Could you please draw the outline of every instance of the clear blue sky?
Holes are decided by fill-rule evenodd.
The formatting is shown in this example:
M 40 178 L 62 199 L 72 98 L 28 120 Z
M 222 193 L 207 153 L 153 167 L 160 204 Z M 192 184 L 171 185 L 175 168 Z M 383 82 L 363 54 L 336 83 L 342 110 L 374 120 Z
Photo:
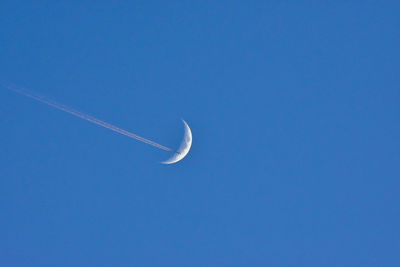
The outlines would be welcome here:
M 2 1 L 0 5 L 0 75 L 7 80 L 169 147 L 177 148 L 183 135 L 182 117 L 189 123 L 193 133 L 193 146 L 187 157 L 176 165 L 166 166 L 158 163 L 170 157 L 169 153 L 120 135 L 9 91 L 0 89 L 0 266 L 388 266 L 400 266 L 400 150 L 399 1 L 146 1 L 129 1 L 125 4 L 85 1 Z

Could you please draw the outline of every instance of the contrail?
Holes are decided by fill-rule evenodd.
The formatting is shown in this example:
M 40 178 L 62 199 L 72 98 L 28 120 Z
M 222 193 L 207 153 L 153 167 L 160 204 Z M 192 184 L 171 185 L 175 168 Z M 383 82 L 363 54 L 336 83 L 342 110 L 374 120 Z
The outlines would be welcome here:
M 118 127 L 90 116 L 78 111 L 72 109 L 62 104 L 47 99 L 41 96 L 28 92 L 17 87 L 12 85 L 8 84 L 7 85 L 3 84 L 6 88 L 27 97 L 38 101 L 50 106 L 68 113 L 77 117 L 98 125 L 113 131 L 129 137 L 145 143 L 166 151 L 170 151 L 171 149 L 152 141 L 129 132 Z

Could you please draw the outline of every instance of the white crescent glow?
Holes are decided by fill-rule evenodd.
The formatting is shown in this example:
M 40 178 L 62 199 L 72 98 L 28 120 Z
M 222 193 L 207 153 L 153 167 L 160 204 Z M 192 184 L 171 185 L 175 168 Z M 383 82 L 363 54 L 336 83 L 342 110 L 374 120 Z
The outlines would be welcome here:
M 190 129 L 187 123 L 183 120 L 182 120 L 184 124 L 185 127 L 185 131 L 184 138 L 179 148 L 171 158 L 161 163 L 166 164 L 172 164 L 177 162 L 183 159 L 188 153 L 191 147 L 192 143 L 192 134 Z

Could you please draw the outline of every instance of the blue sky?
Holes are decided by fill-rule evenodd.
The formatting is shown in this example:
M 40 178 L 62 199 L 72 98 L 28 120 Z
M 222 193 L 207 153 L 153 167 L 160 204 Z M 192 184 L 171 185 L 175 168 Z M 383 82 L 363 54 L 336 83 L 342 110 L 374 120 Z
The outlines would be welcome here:
M 400 149 L 399 30 L 398 1 L 176 1 L 132 1 L 125 3 L 58 1 L 28 2 L 2 1 L 0 5 L 0 75 L 4 79 L 167 146 L 177 148 L 183 136 L 182 118 L 187 121 L 193 131 L 193 146 L 187 157 L 175 165 L 166 166 L 158 163 L 170 157 L 170 153 L 125 137 L 4 89 L 0 89 L 0 123 L 1 127 L 0 176 L 0 266 L 387 266 L 400 266 L 400 194 Z

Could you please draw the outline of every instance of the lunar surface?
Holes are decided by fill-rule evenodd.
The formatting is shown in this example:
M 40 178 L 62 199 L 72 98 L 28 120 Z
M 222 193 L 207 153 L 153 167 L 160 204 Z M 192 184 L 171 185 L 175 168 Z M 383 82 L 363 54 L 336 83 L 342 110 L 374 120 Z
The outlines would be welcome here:
M 188 153 L 191 147 L 192 143 L 192 134 L 190 129 L 187 123 L 183 120 L 182 120 L 184 124 L 185 128 L 185 131 L 184 138 L 179 148 L 172 157 L 161 163 L 166 164 L 172 164 L 177 162 L 183 159 Z

